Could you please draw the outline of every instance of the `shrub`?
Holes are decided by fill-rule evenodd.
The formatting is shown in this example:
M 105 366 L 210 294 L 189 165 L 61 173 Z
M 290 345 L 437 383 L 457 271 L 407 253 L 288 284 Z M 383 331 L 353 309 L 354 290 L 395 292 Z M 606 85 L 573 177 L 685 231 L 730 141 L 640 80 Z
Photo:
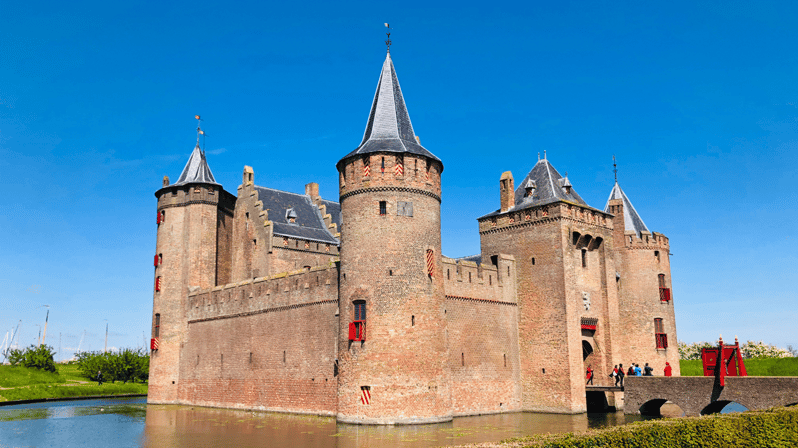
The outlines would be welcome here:
M 47 345 L 32 345 L 24 350 L 18 349 L 11 350 L 8 357 L 11 365 L 38 369 L 56 373 L 53 348 Z
M 81 373 L 86 379 L 96 380 L 98 371 L 102 373 L 105 380 L 113 382 L 118 381 L 125 383 L 129 381 L 134 382 L 138 380 L 143 382 L 147 381 L 149 372 L 149 356 L 143 349 L 131 349 L 127 348 L 116 352 L 81 352 L 76 354 L 76 362 Z

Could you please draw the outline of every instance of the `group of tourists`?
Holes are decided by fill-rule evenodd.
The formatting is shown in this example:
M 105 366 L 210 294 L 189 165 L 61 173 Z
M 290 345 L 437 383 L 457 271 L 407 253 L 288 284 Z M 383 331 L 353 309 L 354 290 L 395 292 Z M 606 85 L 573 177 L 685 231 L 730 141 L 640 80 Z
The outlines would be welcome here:
M 615 379 L 615 387 L 623 387 L 624 380 L 625 376 L 653 376 L 653 369 L 647 362 L 642 369 L 639 365 L 632 363 L 626 372 L 622 363 L 614 366 L 613 370 L 608 376 Z M 591 365 L 588 365 L 586 375 L 587 380 L 586 385 L 593 385 L 594 371 Z M 672 369 L 669 362 L 665 362 L 664 376 L 668 377 L 672 376 Z

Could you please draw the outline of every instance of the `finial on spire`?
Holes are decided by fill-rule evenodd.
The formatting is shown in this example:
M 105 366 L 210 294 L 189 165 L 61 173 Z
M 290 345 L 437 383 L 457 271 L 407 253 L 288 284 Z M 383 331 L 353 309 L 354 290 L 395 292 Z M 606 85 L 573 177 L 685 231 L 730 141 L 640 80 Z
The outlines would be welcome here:
M 537 153 L 538 163 L 541 159 L 540 158 L 540 152 Z
M 391 33 L 390 32 L 391 29 L 389 23 L 384 23 L 385 27 L 389 30 L 386 33 L 387 38 L 385 42 L 387 47 L 387 53 L 390 53 L 390 47 L 391 43 L 390 36 Z
M 201 134 L 203 137 L 203 146 L 202 150 L 204 153 L 205 147 L 205 134 L 203 130 L 201 129 L 200 122 L 202 121 L 200 115 L 195 115 L 195 120 L 196 118 L 198 122 L 197 133 L 197 146 L 199 146 L 199 142 L 200 136 Z
M 544 160 L 547 160 L 547 153 L 545 149 L 544 152 Z
M 613 162 L 615 181 L 617 184 L 617 169 L 616 158 L 614 154 L 613 157 Z

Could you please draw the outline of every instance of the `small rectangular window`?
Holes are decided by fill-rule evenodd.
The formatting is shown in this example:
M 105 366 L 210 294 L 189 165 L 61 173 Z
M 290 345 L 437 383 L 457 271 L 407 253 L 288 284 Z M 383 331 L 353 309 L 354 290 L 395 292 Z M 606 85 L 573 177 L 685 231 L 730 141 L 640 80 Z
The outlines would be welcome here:
M 656 349 L 664 349 L 668 348 L 668 344 L 667 335 L 664 330 L 663 318 L 654 318 L 655 334 Z
M 371 396 L 370 391 L 370 386 L 361 386 L 361 400 L 362 404 L 367 405 L 371 404 L 370 403 Z
M 587 267 L 587 251 L 586 249 L 582 249 L 581 252 L 581 257 L 582 267 L 585 268 Z
M 159 337 L 160 329 L 160 314 L 156 312 L 155 316 L 154 335 L 155 338 Z
M 426 259 L 427 273 L 431 279 L 434 275 L 434 252 L 431 248 L 426 251 Z
M 387 202 L 385 201 L 380 201 L 379 204 L 379 213 L 382 217 L 383 216 L 387 214 Z

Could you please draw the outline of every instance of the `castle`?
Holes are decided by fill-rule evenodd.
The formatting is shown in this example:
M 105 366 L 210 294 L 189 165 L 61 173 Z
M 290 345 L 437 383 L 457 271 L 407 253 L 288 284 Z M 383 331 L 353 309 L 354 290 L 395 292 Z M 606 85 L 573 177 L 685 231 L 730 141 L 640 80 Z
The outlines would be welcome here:
M 590 207 L 544 156 L 516 187 L 510 171 L 499 178 L 499 209 L 478 218 L 481 254 L 455 260 L 442 255 L 440 214 L 443 162 L 420 144 L 414 133 L 389 51 L 384 62 L 362 142 L 338 162 L 340 201 L 321 199 L 317 183 L 308 183 L 302 195 L 256 185 L 254 169 L 244 166 L 242 182 L 234 196 L 216 182 L 198 143 L 176 183 L 166 177 L 157 193 L 157 226 L 149 402 L 333 415 L 341 422 L 376 424 L 430 423 L 450 420 L 454 416 L 520 411 L 577 413 L 586 411 L 585 369 L 592 364 L 599 384 L 610 384 L 607 375 L 616 363 L 647 362 L 660 374 L 667 360 L 679 372 L 667 237 L 648 229 L 616 181 L 604 210 Z

